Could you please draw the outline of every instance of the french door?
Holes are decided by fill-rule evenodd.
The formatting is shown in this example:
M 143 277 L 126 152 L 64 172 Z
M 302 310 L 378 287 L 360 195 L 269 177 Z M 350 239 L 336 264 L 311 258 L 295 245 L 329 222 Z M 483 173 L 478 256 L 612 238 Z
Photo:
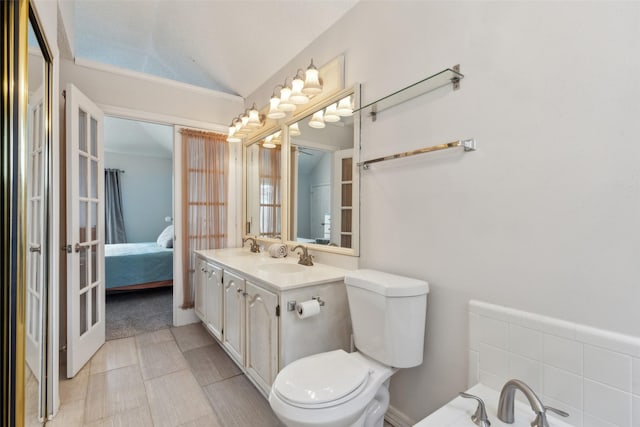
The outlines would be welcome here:
M 43 344 L 42 333 L 43 318 L 44 264 L 43 249 L 45 245 L 45 217 L 46 201 L 44 195 L 46 172 L 45 166 L 46 162 L 44 118 L 44 94 L 43 85 L 29 95 L 28 117 L 28 140 L 27 171 L 28 175 L 27 202 L 27 231 L 28 251 L 26 255 L 27 270 L 26 274 L 27 286 L 26 298 L 25 339 L 25 356 L 27 364 L 35 377 L 40 382 L 42 368 L 41 364 Z
M 104 228 L 104 173 L 102 140 L 103 130 L 103 112 L 74 86 L 69 84 L 66 91 L 67 177 L 67 378 L 74 377 L 105 341 Z

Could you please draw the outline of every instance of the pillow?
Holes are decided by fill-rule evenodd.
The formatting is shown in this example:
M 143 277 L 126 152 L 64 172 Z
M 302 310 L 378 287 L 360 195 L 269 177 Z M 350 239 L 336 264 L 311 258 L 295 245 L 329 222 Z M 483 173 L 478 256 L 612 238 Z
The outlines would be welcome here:
M 165 228 L 162 232 L 157 239 L 157 244 L 160 246 L 167 248 L 173 248 L 174 225 L 170 225 Z

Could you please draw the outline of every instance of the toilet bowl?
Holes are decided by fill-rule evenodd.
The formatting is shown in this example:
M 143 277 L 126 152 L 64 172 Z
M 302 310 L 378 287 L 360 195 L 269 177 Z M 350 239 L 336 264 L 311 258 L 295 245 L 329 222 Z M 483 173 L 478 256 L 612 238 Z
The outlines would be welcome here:
M 358 352 L 348 353 L 342 350 L 337 350 L 307 357 L 296 361 L 286 367 L 278 376 L 272 387 L 269 397 L 269 403 L 280 420 L 289 427 L 345 427 L 378 426 L 382 427 L 385 413 L 389 403 L 388 380 L 397 370 L 383 365 Z
M 353 329 L 354 344 L 358 351 L 351 353 L 338 350 L 313 355 L 295 361 L 284 367 L 278 374 L 270 390 L 269 401 L 276 416 L 288 427 L 383 427 L 385 413 L 389 403 L 389 378 L 400 368 L 414 367 L 422 363 L 428 284 L 422 281 L 372 270 L 355 270 L 344 276 Z

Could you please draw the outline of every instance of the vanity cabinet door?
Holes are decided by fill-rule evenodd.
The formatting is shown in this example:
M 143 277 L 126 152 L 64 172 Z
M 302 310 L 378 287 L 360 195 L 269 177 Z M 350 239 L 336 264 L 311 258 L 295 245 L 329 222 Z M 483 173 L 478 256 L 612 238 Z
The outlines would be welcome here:
M 250 282 L 246 282 L 247 297 L 246 306 L 246 323 L 247 333 L 246 366 L 247 373 L 267 394 L 278 372 L 278 319 L 277 314 L 278 296 Z
M 205 283 L 207 272 L 207 263 L 202 258 L 196 257 L 196 269 L 194 275 L 194 309 L 196 314 L 202 321 L 206 323 L 206 309 L 205 302 L 206 300 Z
M 223 333 L 223 344 L 233 358 L 242 366 L 244 365 L 245 318 L 245 301 L 246 297 L 245 290 L 245 280 L 241 277 L 224 270 L 223 277 L 224 298 Z
M 205 293 L 206 325 L 210 332 L 217 338 L 222 340 L 223 311 L 223 297 L 224 293 L 223 286 L 223 269 L 213 264 L 207 263 L 205 277 Z

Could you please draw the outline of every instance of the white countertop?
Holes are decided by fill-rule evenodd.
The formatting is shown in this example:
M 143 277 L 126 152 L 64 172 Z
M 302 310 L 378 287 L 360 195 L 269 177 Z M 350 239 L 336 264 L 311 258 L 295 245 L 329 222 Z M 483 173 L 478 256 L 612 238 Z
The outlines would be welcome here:
M 247 278 L 256 280 L 281 291 L 314 285 L 335 282 L 344 280 L 346 270 L 324 264 L 315 263 L 311 266 L 303 266 L 294 272 L 285 272 L 270 270 L 265 266 L 273 264 L 287 264 L 298 265 L 298 257 L 295 253 L 283 258 L 274 258 L 263 252 L 257 254 L 250 252 L 249 248 L 227 248 L 225 249 L 195 250 L 196 254 L 215 262 L 227 268 L 242 274 Z
M 478 427 L 471 420 L 471 416 L 474 414 L 477 407 L 476 400 L 459 397 L 457 397 L 447 404 L 413 426 L 416 427 Z M 482 384 L 478 384 L 468 389 L 467 393 L 480 397 L 484 401 L 486 410 L 492 427 L 530 427 L 530 423 L 534 420 L 535 416 L 529 405 L 516 400 L 514 409 L 515 419 L 513 424 L 507 424 L 498 419 L 497 414 L 497 409 L 499 397 L 498 392 Z M 547 411 L 547 417 L 550 427 L 572 427 L 571 425 L 561 420 L 556 416 Z

